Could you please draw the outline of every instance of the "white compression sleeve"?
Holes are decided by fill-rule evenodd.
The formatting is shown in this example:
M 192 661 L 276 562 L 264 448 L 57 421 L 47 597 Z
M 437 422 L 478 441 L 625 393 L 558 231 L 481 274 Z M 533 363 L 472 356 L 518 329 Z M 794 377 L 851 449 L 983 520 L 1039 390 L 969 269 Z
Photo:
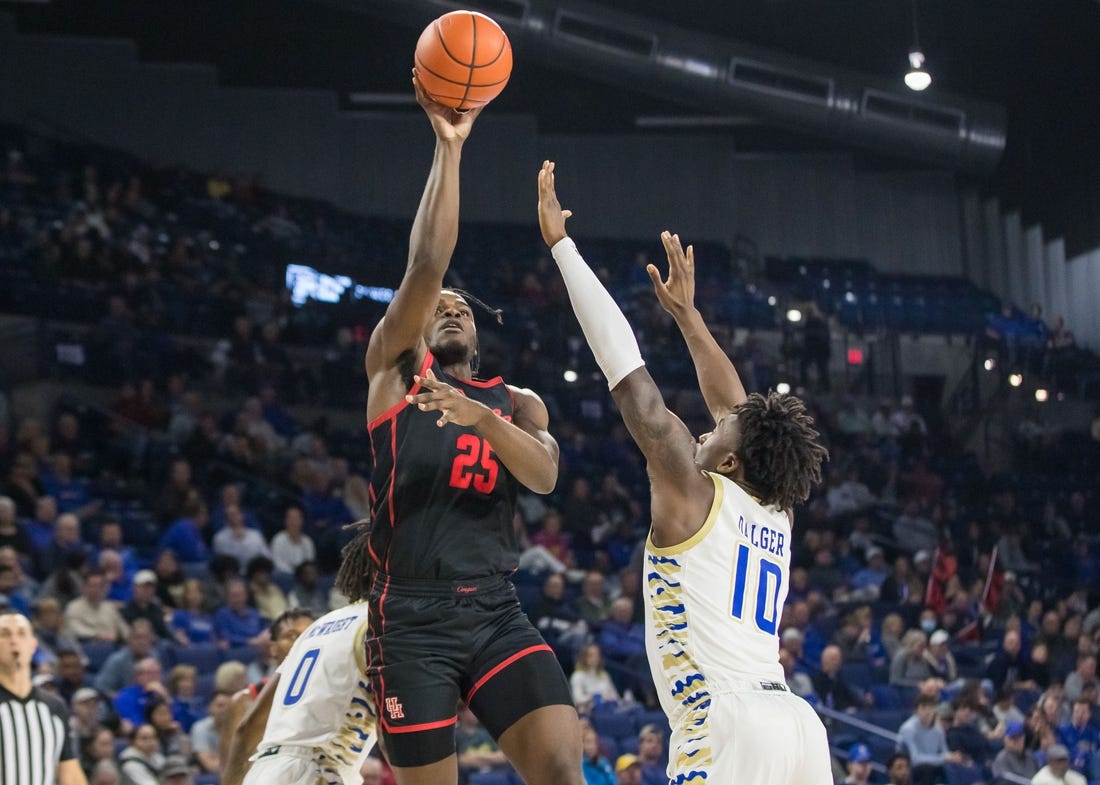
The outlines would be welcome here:
M 625 316 L 603 285 L 578 252 L 574 243 L 568 236 L 552 246 L 551 253 L 562 274 L 574 310 L 585 336 L 598 364 L 608 380 L 609 389 L 614 389 L 631 371 L 644 366 L 636 338 Z

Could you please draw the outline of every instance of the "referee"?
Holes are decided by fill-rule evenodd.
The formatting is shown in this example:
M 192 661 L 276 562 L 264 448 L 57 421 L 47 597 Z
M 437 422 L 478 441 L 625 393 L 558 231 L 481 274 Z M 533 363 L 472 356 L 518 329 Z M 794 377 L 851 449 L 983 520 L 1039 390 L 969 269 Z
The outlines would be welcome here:
M 13 785 L 88 785 L 76 755 L 75 744 L 70 737 L 67 712 L 59 700 L 32 685 L 31 660 L 38 646 L 31 625 L 26 616 L 14 611 L 0 611 L 0 784 Z

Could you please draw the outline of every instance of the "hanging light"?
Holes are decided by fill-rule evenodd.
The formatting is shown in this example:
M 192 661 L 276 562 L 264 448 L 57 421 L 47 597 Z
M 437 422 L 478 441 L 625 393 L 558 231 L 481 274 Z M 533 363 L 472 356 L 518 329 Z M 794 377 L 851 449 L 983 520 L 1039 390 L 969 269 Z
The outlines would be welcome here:
M 914 91 L 922 91 L 928 88 L 932 80 L 931 74 L 924 68 L 925 57 L 919 45 L 917 15 L 917 1 L 913 0 L 912 7 L 913 44 L 908 55 L 910 67 L 904 78 L 905 84 Z

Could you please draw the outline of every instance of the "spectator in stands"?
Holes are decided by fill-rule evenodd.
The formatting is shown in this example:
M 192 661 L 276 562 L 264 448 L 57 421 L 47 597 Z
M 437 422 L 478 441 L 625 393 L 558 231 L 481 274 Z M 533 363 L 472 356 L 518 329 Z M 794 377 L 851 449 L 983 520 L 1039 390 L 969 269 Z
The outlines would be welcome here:
M 157 596 L 164 608 L 175 608 L 180 606 L 183 596 L 185 577 L 174 552 L 170 549 L 164 549 L 157 557 L 154 567 L 154 571 L 157 577 Z
M 133 578 L 132 600 L 124 606 L 121 612 L 124 619 L 131 625 L 138 619 L 146 619 L 150 623 L 155 634 L 162 640 L 170 640 L 172 635 L 165 622 L 165 612 L 156 596 L 157 579 L 155 573 L 151 570 L 140 570 Z
M 551 574 L 545 579 L 541 596 L 528 614 L 532 622 L 566 665 L 571 665 L 574 654 L 579 648 L 588 632 L 587 627 L 574 604 L 565 594 L 565 582 L 562 574 Z
M 642 785 L 668 785 L 668 777 L 666 771 L 668 762 L 665 747 L 665 731 L 655 724 L 647 724 L 641 728 L 638 734 L 638 758 L 642 768 Z
M 287 598 L 288 608 L 306 608 L 312 610 L 317 618 L 328 612 L 331 606 L 329 594 L 320 582 L 320 574 L 316 563 L 310 560 L 300 563 L 294 571 L 294 584 Z
M 220 645 L 232 647 L 251 646 L 260 645 L 265 639 L 266 625 L 258 610 L 248 604 L 248 590 L 246 584 L 237 578 L 229 582 L 226 593 L 225 606 L 220 608 L 214 615 L 214 626 L 215 636 Z
M 108 587 L 107 599 L 120 607 L 129 602 L 132 596 L 132 578 L 125 574 L 122 557 L 116 551 L 109 549 L 101 549 L 98 554 L 96 561 L 98 567 L 104 574 Z
M 129 723 L 131 727 L 136 727 L 149 720 L 146 709 L 156 700 L 163 700 L 166 704 L 170 704 L 171 696 L 162 682 L 162 670 L 159 662 L 154 657 L 147 657 L 137 662 L 134 668 L 133 680 L 117 692 L 113 700 L 114 707 L 122 720 Z
M 806 673 L 795 669 L 795 656 L 786 648 L 781 648 L 779 654 L 780 663 L 783 668 L 787 687 L 795 694 L 806 699 L 812 703 L 817 703 L 817 696 L 810 676 Z
M 207 716 L 195 723 L 190 732 L 191 747 L 201 772 L 206 773 L 213 773 L 221 771 L 220 748 L 221 735 L 225 730 L 224 724 L 231 697 L 229 693 L 215 692 L 209 700 Z
M 1097 674 L 1097 657 L 1091 651 L 1078 656 L 1075 669 L 1066 676 L 1064 683 L 1065 699 L 1073 703 L 1080 696 L 1083 686 L 1088 683 L 1096 680 Z
M 618 785 L 642 785 L 642 767 L 638 756 L 631 754 L 624 754 L 617 758 L 615 766 L 615 774 Z
M 304 562 L 316 560 L 316 550 L 313 540 L 304 533 L 304 518 L 301 508 L 296 505 L 291 505 L 285 510 L 283 529 L 274 536 L 271 545 L 271 554 L 277 571 L 293 574 L 298 566 Z
M 1016 719 L 1006 723 L 1002 750 L 998 752 L 991 764 L 991 769 L 993 777 L 993 785 L 1008 785 L 1008 781 L 1002 778 L 1005 773 L 1029 780 L 1037 773 L 1039 767 L 1035 754 L 1025 748 L 1025 741 L 1026 735 L 1024 723 Z
M 208 514 L 206 506 L 194 492 L 188 499 L 182 516 L 172 524 L 159 541 L 159 550 L 171 549 L 182 564 L 203 565 L 210 559 L 210 552 L 204 540 L 203 531 L 208 522 Z
M 619 694 L 604 665 L 603 656 L 597 643 L 587 643 L 581 649 L 576 660 L 576 666 L 570 678 L 570 682 L 574 701 L 582 714 L 590 711 L 593 705 L 607 701 L 619 701 Z
M 847 775 L 843 781 L 842 785 L 868 785 L 871 773 L 871 754 L 869 748 L 863 744 L 855 744 L 849 748 L 846 764 Z
M 1037 688 L 1037 684 L 1031 677 L 1029 663 L 1021 650 L 1020 632 L 1010 629 L 1004 633 L 1001 650 L 996 654 L 986 669 L 986 676 L 992 683 L 995 690 L 1005 686 L 1010 686 L 1016 690 L 1029 690 Z
M 586 722 L 582 722 L 581 732 L 582 736 L 582 769 L 586 785 L 617 785 L 614 770 L 609 760 L 601 755 L 598 733 Z
M 915 686 L 932 676 L 932 671 L 924 656 L 926 648 L 926 634 L 921 630 L 914 629 L 907 632 L 902 641 L 902 647 L 892 659 L 890 668 L 889 683 L 896 685 Z
M 866 566 L 858 571 L 849 579 L 850 599 L 871 601 L 878 600 L 882 587 L 889 575 L 889 570 L 882 549 L 876 546 L 872 546 L 865 551 Z
M 940 538 L 940 532 L 932 521 L 922 512 L 918 500 L 910 499 L 905 504 L 900 515 L 893 524 L 892 530 L 893 536 L 899 547 L 908 553 L 914 554 L 914 566 L 922 554 L 929 557 L 939 544 Z
M 532 546 L 545 548 L 553 558 L 568 568 L 574 564 L 574 558 L 570 535 L 562 531 L 562 516 L 555 510 L 551 509 L 545 514 L 540 529 L 530 539 Z
M 169 673 L 166 683 L 166 687 L 171 698 L 170 709 L 173 719 L 178 722 L 183 732 L 189 733 L 194 723 L 204 715 L 205 709 L 201 704 L 196 695 L 197 682 L 197 669 L 192 665 L 180 664 L 173 667 Z
M 245 508 L 243 504 L 241 487 L 239 483 L 231 482 L 222 486 L 219 505 L 210 514 L 211 529 L 215 532 L 220 532 L 226 525 L 227 513 L 230 508 L 235 507 L 239 510 L 246 528 L 260 530 L 259 520 L 252 511 Z
M 213 617 L 206 611 L 202 582 L 197 579 L 187 579 L 184 584 L 184 591 L 181 605 L 172 614 L 172 626 L 176 640 L 183 645 L 207 644 L 216 642 Z
M 611 601 L 606 589 L 606 580 L 603 574 L 595 570 L 591 570 L 585 574 L 582 584 L 578 605 L 581 617 L 593 632 L 597 632 L 610 613 Z
M 608 661 L 622 667 L 625 672 L 632 673 L 643 667 L 647 667 L 643 626 L 633 621 L 634 601 L 629 597 L 618 597 L 612 604 L 610 616 L 601 627 L 599 643 L 600 647 Z M 632 688 L 636 686 L 631 679 L 625 678 L 619 685 L 621 689 Z
M 88 687 L 83 687 L 72 696 L 71 701 L 67 702 L 71 709 L 69 721 L 70 732 L 79 742 L 82 747 L 95 737 L 98 731 L 103 727 L 100 722 L 101 708 L 101 697 L 95 689 Z M 113 744 L 111 751 L 113 753 Z
M 1024 723 L 1026 719 L 1025 714 L 1015 705 L 1015 690 L 1010 687 L 1003 687 L 996 693 L 995 700 L 991 708 L 996 725 L 1005 728 L 1012 722 Z
M 112 653 L 103 664 L 96 676 L 95 688 L 112 697 L 131 681 L 138 661 L 155 656 L 154 647 L 155 636 L 151 626 L 147 620 L 137 620 L 131 628 L 126 647 Z
M 134 548 L 124 544 L 121 524 L 116 521 L 108 520 L 99 525 L 97 548 L 99 558 L 105 551 L 112 551 L 118 554 L 122 562 L 122 568 L 127 589 L 131 588 L 128 583 L 130 577 L 140 569 L 139 561 Z
M 812 677 L 812 683 L 817 696 L 823 706 L 837 711 L 854 713 L 863 707 L 872 704 L 870 692 L 859 694 L 848 684 L 839 678 L 839 672 L 844 660 L 840 648 L 834 644 L 825 648 L 821 656 L 821 669 Z
M 0 565 L 0 608 L 11 608 L 26 616 L 30 616 L 30 605 L 26 598 L 17 589 L 18 577 L 14 569 L 7 565 Z
M 131 744 L 123 750 L 119 757 L 119 765 L 123 785 L 160 785 L 159 778 L 164 765 L 164 757 L 161 752 L 156 730 L 151 725 L 143 724 L 134 729 L 131 739 Z
M 0 495 L 0 548 L 12 548 L 18 554 L 28 558 L 32 550 L 30 537 L 24 526 L 18 519 L 15 503 L 10 497 Z
M 61 605 L 55 597 L 44 596 L 35 601 L 33 608 L 33 628 L 39 645 L 34 662 L 38 665 L 55 666 L 60 652 L 67 651 L 82 653 L 82 648 L 75 637 L 63 631 Z
M 213 536 L 213 550 L 215 554 L 232 556 L 243 566 L 249 564 L 255 557 L 271 557 L 271 552 L 263 536 L 259 531 L 246 527 L 243 513 L 238 505 L 231 505 L 225 508 L 225 526 Z
M 159 519 L 163 523 L 170 523 L 194 513 L 188 511 L 189 504 L 193 499 L 197 498 L 198 490 L 193 483 L 191 465 L 187 459 L 177 458 L 172 462 L 168 481 L 162 490 L 155 505 L 155 509 Z
M 1046 755 L 1048 763 L 1037 772 L 1031 780 L 1032 785 L 1087 785 L 1087 779 L 1079 773 L 1070 769 L 1069 751 L 1061 744 L 1053 744 L 1047 750 Z
M 14 502 L 18 517 L 30 518 L 35 512 L 38 499 L 43 495 L 43 489 L 38 477 L 38 470 L 34 458 L 29 454 L 21 453 L 15 459 L 9 472 L 7 481 L 4 487 L 4 494 Z
M 101 503 L 90 498 L 87 480 L 73 475 L 73 459 L 67 452 L 60 450 L 53 454 L 51 462 L 51 471 L 41 477 L 44 492 L 56 500 L 58 510 L 62 513 L 72 513 L 81 518 L 94 514 L 101 507 Z
M 909 755 L 903 751 L 899 751 L 892 754 L 887 760 L 886 766 L 888 778 L 888 785 L 911 785 L 911 763 Z
M 455 741 L 460 775 L 464 782 L 472 772 L 499 770 L 505 770 L 509 765 L 507 759 L 487 730 L 481 726 L 473 712 L 464 704 L 460 704 L 458 710 L 458 719 L 455 728 Z
M 816 303 L 811 301 L 806 307 L 802 325 L 802 347 L 800 351 L 800 382 L 803 387 L 809 387 L 808 370 L 812 365 L 816 370 L 818 389 L 828 392 L 831 388 L 829 373 L 829 361 L 831 354 L 831 338 L 828 320 L 821 312 Z
M 59 695 L 65 702 L 70 702 L 78 690 L 88 685 L 84 656 L 80 652 L 73 650 L 59 650 L 57 657 L 55 676 Z
M 36 549 L 32 556 L 36 576 L 46 576 L 55 565 L 63 563 L 68 558 L 77 554 L 86 558 L 90 551 L 90 547 L 81 540 L 80 521 L 71 512 L 57 516 L 52 537 L 44 547 Z
M 145 721 L 156 729 L 161 752 L 167 756 L 176 755 L 187 758 L 190 754 L 190 740 L 172 716 L 169 701 L 159 694 L 151 698 L 145 709 Z
M 275 619 L 284 613 L 289 607 L 287 599 L 282 590 L 272 580 L 274 565 L 270 558 L 263 556 L 256 556 L 249 562 L 246 571 L 246 577 L 253 602 L 259 612 L 260 616 L 266 619 Z
M 64 611 L 63 631 L 81 641 L 94 640 L 118 643 L 126 639 L 130 629 L 115 604 L 106 601 L 107 587 L 106 578 L 101 571 L 93 570 L 86 575 L 80 597 L 69 602 Z
M 105 763 L 113 765 L 115 757 L 115 736 L 109 729 L 96 724 L 91 735 L 78 737 L 80 742 L 80 756 L 81 766 L 88 777 L 92 778 L 97 767 Z
M 949 684 L 955 682 L 958 677 L 957 665 L 949 645 L 950 637 L 944 629 L 938 629 L 933 632 L 929 640 L 929 645 L 924 653 L 924 657 L 930 668 L 931 675 L 940 679 Z
M 971 698 L 956 701 L 953 707 L 954 711 L 953 723 L 946 731 L 948 749 L 962 753 L 965 762 L 969 765 L 983 766 L 992 750 L 987 739 L 977 725 L 979 708 Z
M 944 763 L 961 763 L 963 759 L 961 753 L 948 750 L 945 732 L 935 721 L 936 709 L 939 703 L 938 698 L 926 695 L 919 695 L 917 700 L 915 713 L 902 724 L 898 732 L 899 737 L 898 748 L 907 752 L 912 762 L 912 776 L 914 785 L 934 785 L 944 780 Z
M 1070 762 L 1073 769 L 1092 779 L 1096 777 L 1100 768 L 1100 761 L 1096 761 L 1097 751 L 1100 747 L 1100 730 L 1091 722 L 1093 706 L 1089 699 L 1080 696 L 1073 702 L 1070 722 L 1057 727 L 1056 734 L 1059 743 L 1065 746 L 1070 754 Z

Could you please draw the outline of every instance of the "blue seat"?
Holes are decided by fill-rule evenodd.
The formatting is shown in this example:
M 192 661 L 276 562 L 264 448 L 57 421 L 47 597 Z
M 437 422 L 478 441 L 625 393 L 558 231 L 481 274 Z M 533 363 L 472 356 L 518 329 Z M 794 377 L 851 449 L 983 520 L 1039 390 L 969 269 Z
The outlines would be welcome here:
M 90 640 L 81 644 L 88 661 L 87 666 L 88 671 L 92 673 L 98 672 L 107 658 L 116 650 L 116 644 L 104 641 Z
M 216 772 L 206 773 L 197 775 L 194 781 L 194 785 L 220 785 L 220 774 Z
M 663 711 L 642 711 L 637 716 L 637 730 L 639 731 L 647 725 L 655 725 L 664 732 L 666 743 L 671 734 L 670 724 L 667 717 Z
M 607 735 L 601 735 L 599 738 L 599 747 L 601 754 L 613 762 L 619 757 L 619 746 L 618 742 L 614 737 Z
M 241 662 L 247 665 L 253 662 L 257 659 L 257 651 L 253 646 L 247 645 L 231 647 L 222 651 L 221 658 L 221 662 L 236 661 Z
M 839 679 L 850 686 L 857 688 L 861 690 L 866 690 L 873 682 L 871 666 L 863 662 L 849 662 L 842 665 L 838 674 Z
M 598 734 L 619 738 L 635 736 L 636 726 L 635 712 L 628 710 L 617 709 L 607 712 L 602 711 L 598 712 L 594 711 L 590 719 Z
M 175 664 L 193 665 L 200 674 L 213 673 L 222 662 L 221 651 L 213 644 L 194 644 L 187 646 L 178 646 L 173 648 L 172 655 Z
M 888 709 L 898 709 L 903 708 L 899 694 L 893 685 L 885 684 L 870 684 L 870 691 L 874 699 L 874 707 L 881 710 Z

